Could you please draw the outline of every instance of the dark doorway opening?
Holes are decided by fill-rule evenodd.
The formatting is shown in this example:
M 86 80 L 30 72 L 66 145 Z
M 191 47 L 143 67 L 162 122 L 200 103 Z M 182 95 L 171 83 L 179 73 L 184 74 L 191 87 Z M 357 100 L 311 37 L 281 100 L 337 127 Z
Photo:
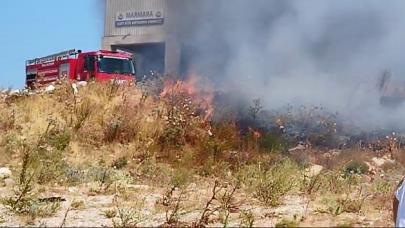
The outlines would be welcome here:
M 138 80 L 142 80 L 146 78 L 153 72 L 160 73 L 158 74 L 163 74 L 165 69 L 165 43 L 147 43 L 143 44 L 121 45 L 116 45 L 112 46 L 112 50 L 120 50 L 128 52 L 133 53 L 133 59 L 136 70 L 136 75 Z

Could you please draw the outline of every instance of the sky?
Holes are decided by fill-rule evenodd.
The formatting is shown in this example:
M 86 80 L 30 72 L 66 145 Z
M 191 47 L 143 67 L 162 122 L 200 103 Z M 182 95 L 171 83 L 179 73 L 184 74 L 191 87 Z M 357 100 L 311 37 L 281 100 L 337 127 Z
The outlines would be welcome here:
M 103 12 L 98 0 L 72 0 L 66 1 L 56 0 L 40 0 L 36 1 L 28 0 L 1 0 L 0 27 L 0 48 L 3 57 L 0 61 L 0 88 L 23 88 L 25 79 L 25 61 L 34 58 L 44 56 L 71 49 L 91 50 L 100 49 L 103 30 Z

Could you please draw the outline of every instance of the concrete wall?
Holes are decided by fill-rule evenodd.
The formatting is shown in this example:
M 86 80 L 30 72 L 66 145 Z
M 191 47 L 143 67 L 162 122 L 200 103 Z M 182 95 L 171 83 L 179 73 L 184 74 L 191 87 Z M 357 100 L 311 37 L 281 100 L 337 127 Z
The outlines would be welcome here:
M 112 45 L 126 45 L 152 43 L 165 43 L 165 73 L 177 74 L 179 70 L 180 58 L 181 51 L 179 42 L 178 42 L 175 24 L 176 15 L 178 11 L 175 6 L 179 0 L 106 0 L 105 24 L 104 35 L 102 42 L 102 48 L 105 49 L 110 50 Z M 134 26 L 129 26 L 121 27 L 115 25 L 119 14 L 123 12 L 128 12 L 131 11 L 146 11 L 161 12 L 164 19 L 164 24 Z

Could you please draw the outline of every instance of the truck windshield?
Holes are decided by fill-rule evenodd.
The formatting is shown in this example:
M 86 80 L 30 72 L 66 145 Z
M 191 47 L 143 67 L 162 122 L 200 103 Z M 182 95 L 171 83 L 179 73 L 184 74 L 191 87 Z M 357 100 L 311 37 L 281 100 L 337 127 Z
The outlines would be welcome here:
M 128 74 L 135 75 L 135 73 L 132 61 L 128 59 L 112 58 L 105 57 L 100 59 L 99 64 L 99 71 L 104 73 L 117 74 Z

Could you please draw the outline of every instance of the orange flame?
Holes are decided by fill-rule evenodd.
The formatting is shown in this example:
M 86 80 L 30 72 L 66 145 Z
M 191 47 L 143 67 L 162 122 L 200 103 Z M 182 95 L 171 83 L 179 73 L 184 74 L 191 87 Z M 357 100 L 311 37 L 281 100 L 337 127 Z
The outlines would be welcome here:
M 214 94 L 213 90 L 210 86 L 201 84 L 200 77 L 195 74 L 190 74 L 190 76 L 184 81 L 179 80 L 175 81 L 171 80 L 165 80 L 164 85 L 162 92 L 160 93 L 160 97 L 163 98 L 176 94 L 181 94 L 185 95 L 189 99 L 200 109 L 204 110 L 203 119 L 204 121 L 208 121 L 212 116 L 214 111 L 213 102 L 214 98 Z
M 262 135 L 259 131 L 252 129 L 254 128 L 249 127 L 248 129 L 251 133 L 254 139 L 257 140 L 261 138 L 262 136 Z

